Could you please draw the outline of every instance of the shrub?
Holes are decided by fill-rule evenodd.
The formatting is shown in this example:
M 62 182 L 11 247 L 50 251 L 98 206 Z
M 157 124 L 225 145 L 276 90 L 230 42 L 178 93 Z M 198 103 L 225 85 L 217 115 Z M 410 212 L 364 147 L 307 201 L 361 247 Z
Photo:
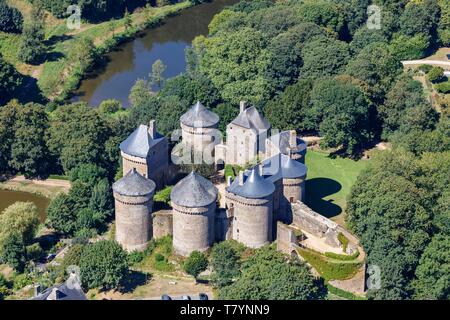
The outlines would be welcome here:
M 26 247 L 26 254 L 28 259 L 31 260 L 37 261 L 38 260 L 43 256 L 44 252 L 39 243 L 35 243 L 31 245 Z
M 185 272 L 197 279 L 198 275 L 202 272 L 206 270 L 208 266 L 208 260 L 205 254 L 198 251 L 195 251 L 191 253 L 191 254 L 185 262 L 183 266 Z
M 143 261 L 145 257 L 145 256 L 144 252 L 136 251 L 134 251 L 128 254 L 128 264 L 131 266 L 139 263 Z
M 338 260 L 347 261 L 351 261 L 356 259 L 359 257 L 360 253 L 361 252 L 357 251 L 351 255 L 346 255 L 338 254 L 330 252 L 326 252 L 325 255 L 326 257 Z
M 113 99 L 108 99 L 110 100 L 105 100 L 99 105 L 99 109 L 100 113 L 107 114 L 113 114 L 121 110 L 122 110 L 122 105 L 120 101 Z
M 425 73 L 426 75 L 433 67 L 431 65 L 423 64 L 419 66 L 418 69 L 419 70 Z
M 444 78 L 444 69 L 440 67 L 432 67 L 432 68 L 427 74 L 428 80 L 434 83 L 436 83 L 442 81 Z
M 25 287 L 26 286 L 33 284 L 33 280 L 29 274 L 23 273 L 25 274 L 19 274 L 14 277 L 13 282 L 13 290 L 16 291 L 21 289 Z
M 435 85 L 435 89 L 440 93 L 446 94 L 450 93 L 450 81 L 446 81 Z
M 344 234 L 340 232 L 338 235 L 338 241 L 342 244 L 343 248 L 343 251 L 346 252 L 347 250 L 348 245 L 349 241 L 344 235 Z
M 366 300 L 364 299 L 366 298 L 357 296 L 352 293 L 335 287 L 329 284 L 326 284 L 328 291 L 333 294 L 342 298 L 349 300 Z

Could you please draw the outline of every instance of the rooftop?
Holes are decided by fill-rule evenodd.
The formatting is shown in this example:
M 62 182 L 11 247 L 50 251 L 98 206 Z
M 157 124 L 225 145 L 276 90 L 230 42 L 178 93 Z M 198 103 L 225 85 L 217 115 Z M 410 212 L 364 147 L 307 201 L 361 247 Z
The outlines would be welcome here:
M 280 152 L 286 155 L 290 152 L 295 153 L 299 153 L 305 151 L 307 148 L 307 144 L 299 137 L 295 134 L 295 144 L 291 146 L 291 139 L 292 135 L 291 131 L 284 131 L 274 135 L 269 138 L 272 143 L 273 144 L 279 148 Z
M 138 197 L 139 196 L 145 196 L 149 194 L 154 193 L 156 187 L 155 183 L 151 180 L 144 177 L 133 168 L 130 172 L 117 182 L 113 184 L 113 190 L 117 193 L 124 196 Z
M 188 110 L 181 118 L 181 123 L 187 126 L 195 128 L 207 128 L 216 126 L 219 122 L 219 116 L 214 113 L 203 106 L 200 101 L 198 102 Z
M 30 300 L 87 300 L 87 299 L 78 281 L 74 282 L 69 280 L 73 279 L 71 274 L 68 281 L 61 285 L 48 288 L 36 296 Z
M 273 182 L 274 182 L 280 179 L 287 179 L 306 178 L 307 172 L 307 166 L 295 160 L 291 159 L 291 157 L 280 153 L 272 157 L 267 159 L 262 162 L 263 170 L 263 174 L 265 178 Z
M 263 117 L 255 107 L 250 107 L 241 112 L 232 122 L 232 124 L 240 126 L 244 128 L 255 130 L 269 130 L 270 126 L 269 122 Z
M 146 158 L 148 155 L 151 148 L 165 139 L 165 137 L 158 133 L 159 132 L 154 131 L 154 136 L 151 135 L 152 128 L 146 125 L 140 125 L 127 139 L 120 144 L 120 148 L 122 152 L 129 155 L 142 158 Z
M 217 200 L 218 191 L 216 187 L 207 179 L 200 175 L 192 171 L 190 174 L 173 187 L 171 194 L 171 201 L 177 205 L 190 208 L 204 207 L 209 205 Z
M 241 185 L 239 181 L 240 179 L 239 177 L 235 179 L 233 183 L 228 187 L 228 191 L 232 193 L 245 198 L 258 199 L 264 198 L 274 193 L 275 189 L 275 185 L 270 181 L 262 177 L 259 172 L 259 168 L 255 166 L 251 171 L 247 171 L 244 175 L 244 183 Z

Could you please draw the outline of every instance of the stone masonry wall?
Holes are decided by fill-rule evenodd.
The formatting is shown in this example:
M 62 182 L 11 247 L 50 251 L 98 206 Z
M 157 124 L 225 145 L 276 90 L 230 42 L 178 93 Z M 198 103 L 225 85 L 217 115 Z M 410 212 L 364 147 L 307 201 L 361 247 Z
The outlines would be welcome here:
M 130 252 L 137 250 L 140 251 L 145 250 L 152 236 L 151 216 L 153 201 L 153 195 L 149 195 L 148 197 L 127 197 L 114 193 L 115 201 L 116 240 L 124 249 Z
M 314 235 L 322 238 L 326 238 L 326 243 L 332 246 L 338 248 L 342 246 L 338 240 L 338 225 L 334 222 L 327 218 L 315 212 L 303 203 L 301 202 L 297 202 L 292 205 L 293 219 L 293 224 L 298 227 L 305 230 L 310 233 Z
M 171 210 L 162 210 L 157 212 L 153 213 L 153 238 L 155 239 L 159 239 L 164 237 L 173 235 L 173 214 Z

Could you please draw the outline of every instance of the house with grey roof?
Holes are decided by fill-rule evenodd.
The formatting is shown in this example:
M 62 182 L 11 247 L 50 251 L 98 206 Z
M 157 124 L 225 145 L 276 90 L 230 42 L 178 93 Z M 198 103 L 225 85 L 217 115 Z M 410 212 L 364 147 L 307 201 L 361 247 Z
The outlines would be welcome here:
M 259 156 L 265 154 L 265 141 L 268 137 L 270 126 L 268 122 L 255 107 L 248 107 L 246 102 L 241 102 L 239 115 L 227 126 L 227 135 L 226 142 L 216 146 L 216 150 L 215 152 L 216 158 L 215 160 L 217 164 L 223 163 L 243 166 L 250 162 Z
M 63 284 L 51 287 L 41 292 L 41 286 L 36 284 L 35 288 L 35 292 L 34 297 L 30 300 L 87 300 L 86 296 L 82 289 L 78 278 L 75 274 L 71 273 L 68 280 Z
M 169 150 L 168 141 L 166 137 L 157 132 L 156 127 L 156 121 L 152 120 L 148 125 L 141 125 L 124 141 L 120 145 L 123 167 L 123 174 L 125 175 L 134 168 L 142 175 L 154 181 L 159 189 L 163 187 L 166 181 L 169 168 Z

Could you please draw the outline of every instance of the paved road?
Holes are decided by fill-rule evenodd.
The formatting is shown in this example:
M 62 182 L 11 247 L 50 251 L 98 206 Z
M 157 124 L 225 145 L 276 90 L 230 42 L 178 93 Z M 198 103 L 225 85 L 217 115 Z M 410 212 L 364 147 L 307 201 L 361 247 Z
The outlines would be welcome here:
M 416 60 L 406 61 L 402 61 L 402 63 L 404 66 L 415 65 L 419 65 L 423 64 L 434 65 L 442 66 L 450 69 L 450 61 L 433 60 L 429 60 L 423 59 L 425 60 Z

